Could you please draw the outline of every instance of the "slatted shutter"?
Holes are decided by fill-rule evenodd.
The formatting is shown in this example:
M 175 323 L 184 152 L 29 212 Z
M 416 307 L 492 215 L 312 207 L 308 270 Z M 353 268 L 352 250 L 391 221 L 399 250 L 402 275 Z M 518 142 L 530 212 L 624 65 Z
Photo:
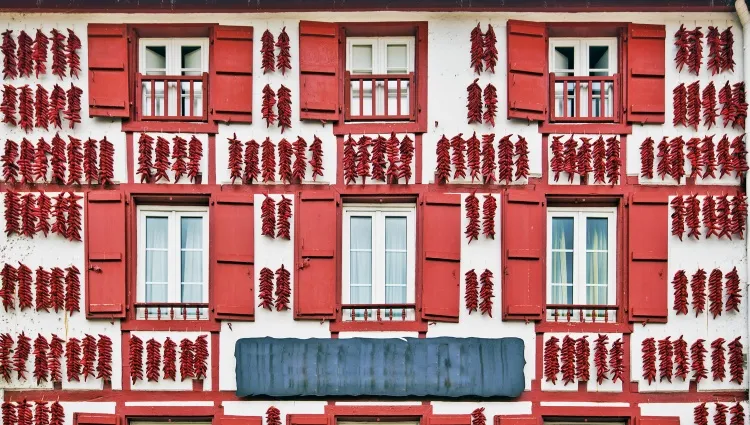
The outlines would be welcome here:
M 543 194 L 531 192 L 509 191 L 504 197 L 503 208 L 501 212 L 503 226 L 502 243 L 504 257 L 502 287 L 503 320 L 541 320 L 544 302 L 544 285 L 545 279 L 544 264 L 546 241 L 544 230 L 546 218 Z
M 126 286 L 125 241 L 126 230 L 125 221 L 125 205 L 123 192 L 116 190 L 99 190 L 86 193 L 85 223 L 86 255 L 87 260 L 85 286 L 86 310 L 87 318 L 91 319 L 104 318 L 108 319 L 125 317 L 126 307 Z
M 213 290 L 214 306 L 217 319 L 239 320 L 254 321 L 255 302 L 254 279 L 254 211 L 252 194 L 239 195 L 235 194 L 219 194 L 213 206 L 210 219 L 213 225 L 214 268 L 211 283 Z
M 212 117 L 215 121 L 252 123 L 253 49 L 253 27 L 239 26 L 215 26 L 213 32 L 213 66 L 209 87 Z
M 300 21 L 299 30 L 300 95 L 300 119 L 313 120 L 338 121 L 339 111 L 339 46 L 338 25 L 334 23 Z
M 73 414 L 73 425 L 120 425 L 122 421 L 121 422 L 121 417 L 115 414 L 95 414 L 77 412 Z
M 664 25 L 629 24 L 627 43 L 627 76 L 626 111 L 627 121 L 633 123 L 665 123 L 665 40 L 666 34 Z
M 89 105 L 89 116 L 94 117 L 130 117 L 128 44 L 127 27 L 123 24 L 88 24 L 88 53 L 89 83 L 88 87 Z
M 449 415 L 432 415 L 428 416 L 428 425 L 471 425 L 471 414 L 451 414 Z
M 334 319 L 336 306 L 337 260 L 338 236 L 340 232 L 337 217 L 338 194 L 330 189 L 323 191 L 304 191 L 299 194 L 295 217 L 296 229 L 296 253 L 297 263 L 295 268 L 294 309 L 296 319 Z
M 422 270 L 422 317 L 426 320 L 446 322 L 457 322 L 459 317 L 460 299 L 460 281 L 461 213 L 461 196 L 456 194 L 427 194 L 422 205 L 422 251 L 423 255 Z
M 666 416 L 662 417 L 658 416 L 641 416 L 643 417 L 638 417 L 636 421 L 637 425 L 680 425 L 680 417 L 670 417 Z
M 666 195 L 644 194 L 633 194 L 630 201 L 628 223 L 628 243 L 629 247 L 628 266 L 629 321 L 666 323 L 668 315 L 668 279 L 667 272 L 668 260 L 669 216 L 668 199 Z
M 222 415 L 214 417 L 213 425 L 263 425 L 263 418 L 260 416 L 236 416 Z
M 536 22 L 509 20 L 507 26 L 508 89 L 508 118 L 543 121 L 547 116 L 549 96 L 548 86 L 547 43 L 547 29 L 545 24 Z

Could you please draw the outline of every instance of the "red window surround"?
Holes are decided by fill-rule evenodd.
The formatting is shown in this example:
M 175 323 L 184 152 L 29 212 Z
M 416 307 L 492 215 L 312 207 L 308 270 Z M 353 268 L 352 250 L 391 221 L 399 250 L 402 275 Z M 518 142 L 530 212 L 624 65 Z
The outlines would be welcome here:
M 361 406 L 341 405 L 331 403 L 326 405 L 323 414 L 287 414 L 287 425 L 335 425 L 338 420 L 366 421 L 376 423 L 385 423 L 404 420 L 411 421 L 418 421 L 420 425 L 471 425 L 471 413 L 461 414 L 434 414 L 432 405 L 427 404 L 408 406 L 399 406 L 395 405 L 383 406 L 359 405 Z

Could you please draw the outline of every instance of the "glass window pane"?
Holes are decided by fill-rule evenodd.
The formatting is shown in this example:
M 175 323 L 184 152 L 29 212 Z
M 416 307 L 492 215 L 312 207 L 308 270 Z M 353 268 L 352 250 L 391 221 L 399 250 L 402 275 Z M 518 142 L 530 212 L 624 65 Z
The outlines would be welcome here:
M 168 284 L 146 284 L 146 297 L 145 302 L 168 302 Z M 155 309 L 153 312 L 156 313 Z
M 368 74 L 372 74 L 373 61 L 372 57 L 373 53 L 373 47 L 370 45 L 353 45 L 351 51 L 352 56 L 351 61 L 351 72 L 361 74 L 363 73 Z
M 199 217 L 181 217 L 181 249 L 202 249 L 203 245 L 203 237 L 202 233 L 203 227 L 203 218 Z
M 372 303 L 372 217 L 350 217 L 350 298 L 349 302 L 353 304 Z
M 586 229 L 586 250 L 608 250 L 608 218 L 593 218 L 589 217 L 586 221 L 587 228 Z
M 393 71 L 406 73 L 408 68 L 407 59 L 407 44 L 389 44 L 387 47 L 387 67 L 389 72 Z
M 406 217 L 386 217 L 385 222 L 385 231 L 386 229 L 385 238 L 386 250 L 406 250 L 407 246 L 407 221 Z
M 202 57 L 201 46 L 187 46 L 183 45 L 181 48 L 181 69 L 189 69 L 198 70 L 202 69 Z M 191 74 L 183 73 L 183 75 L 198 75 L 196 74 Z
M 195 283 L 199 282 L 203 282 L 203 251 L 181 251 L 181 282 L 191 282 Z
M 372 218 L 365 216 L 355 216 L 350 218 L 350 247 L 352 250 L 357 249 L 363 249 L 370 250 L 372 246 Z
M 609 46 L 589 46 L 589 63 L 588 65 L 589 69 L 596 69 L 600 70 L 605 69 L 605 70 L 609 69 Z
M 605 305 L 609 304 L 608 301 L 608 286 L 587 286 L 586 291 L 586 304 Z M 601 314 L 598 311 L 597 314 Z
M 183 284 L 181 288 L 181 302 L 186 303 L 203 303 L 203 285 L 195 284 Z
M 571 217 L 554 217 L 552 220 L 552 250 L 572 250 L 574 241 L 574 219 Z
M 575 63 L 575 51 L 574 47 L 570 47 L 556 46 L 554 53 L 554 70 L 556 71 L 556 75 L 570 76 L 574 75 Z M 563 72 L 568 71 L 570 72 Z
M 145 276 L 146 282 L 168 282 L 168 250 L 150 250 L 146 250 Z
M 168 245 L 168 217 L 146 217 L 146 249 L 152 248 L 167 249 Z
M 385 302 L 388 304 L 404 304 L 407 302 L 406 295 L 406 285 L 401 286 L 387 286 L 385 294 Z M 401 310 L 395 311 L 393 312 L 398 315 L 401 313 Z
M 152 45 L 144 47 L 145 53 L 144 64 L 146 69 L 153 69 L 151 70 L 160 69 L 166 69 L 166 46 L 162 45 Z
M 551 289 L 551 304 L 573 304 L 573 284 L 569 285 L 553 285 Z

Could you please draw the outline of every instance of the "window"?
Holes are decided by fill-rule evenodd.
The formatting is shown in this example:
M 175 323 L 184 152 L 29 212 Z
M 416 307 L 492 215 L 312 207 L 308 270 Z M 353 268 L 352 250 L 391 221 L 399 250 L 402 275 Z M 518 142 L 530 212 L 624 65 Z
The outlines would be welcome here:
M 381 314 L 394 315 L 403 320 L 409 319 L 413 320 L 415 296 L 415 249 L 416 245 L 415 216 L 415 205 L 344 205 L 343 252 L 344 250 L 342 297 L 345 311 L 344 320 L 360 320 L 382 313 L 377 309 L 382 306 L 412 304 L 401 309 L 387 309 Z M 360 308 L 345 309 L 347 305 L 372 305 L 375 310 Z
M 208 212 L 206 207 L 165 207 L 149 206 L 138 208 L 138 273 L 137 304 L 143 307 L 140 312 L 136 308 L 139 318 L 168 318 L 173 314 L 185 318 L 207 318 L 208 298 Z M 191 304 L 188 308 L 175 310 L 173 304 Z
M 347 54 L 346 61 L 347 79 L 346 86 L 348 93 L 347 120 L 412 120 L 414 109 L 413 101 L 414 73 L 414 37 L 349 37 L 347 41 Z
M 563 306 L 608 306 L 616 304 L 616 252 L 616 208 L 586 208 L 582 209 L 562 208 L 548 208 L 547 239 L 548 253 L 547 264 L 547 294 L 548 312 L 552 314 L 567 314 L 570 310 Z M 606 313 L 610 321 L 614 321 L 614 314 L 609 309 L 595 310 L 578 308 L 588 316 L 597 315 L 602 319 Z
M 550 52 L 549 64 L 554 88 L 554 106 L 552 118 L 559 121 L 584 120 L 614 121 L 615 92 L 617 88 L 615 75 L 617 71 L 617 38 L 549 38 Z
M 139 43 L 139 71 L 140 105 L 139 112 L 143 120 L 174 120 L 197 121 L 205 120 L 206 112 L 204 89 L 206 85 L 208 68 L 208 38 L 140 38 Z

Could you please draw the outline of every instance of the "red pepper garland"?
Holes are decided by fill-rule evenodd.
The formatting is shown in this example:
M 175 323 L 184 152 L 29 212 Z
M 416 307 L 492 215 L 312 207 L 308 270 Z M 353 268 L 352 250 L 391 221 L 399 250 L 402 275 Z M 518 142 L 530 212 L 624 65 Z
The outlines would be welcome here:
M 64 284 L 65 274 L 62 268 L 54 267 L 51 269 L 50 286 L 50 296 L 52 308 L 57 312 L 65 309 L 65 305 Z
M 34 64 L 34 69 L 36 78 L 39 78 L 40 74 L 46 74 L 46 70 L 47 52 L 49 44 L 49 39 L 45 33 L 38 29 L 35 36 L 33 48 L 32 57 Z
M 674 341 L 672 345 L 674 354 L 674 363 L 676 367 L 675 373 L 675 377 L 682 379 L 684 381 L 686 381 L 689 373 L 689 368 L 687 348 L 687 342 L 684 340 L 682 334 L 678 339 Z
M 29 192 L 21 196 L 21 203 L 20 205 L 22 222 L 21 227 L 21 234 L 32 239 L 35 232 L 37 215 L 36 208 L 36 199 L 33 193 Z
M 465 202 L 466 215 L 468 220 L 468 222 L 464 233 L 470 244 L 472 240 L 478 240 L 480 227 L 479 220 L 479 201 L 474 192 L 466 197 Z
M 676 46 L 677 50 L 675 57 L 675 61 L 678 72 L 682 71 L 683 67 L 687 65 L 689 60 L 690 52 L 690 48 L 689 37 L 688 32 L 684 26 L 685 25 L 681 25 L 677 32 L 675 33 L 674 38 L 675 36 L 674 45 Z
M 478 278 L 474 268 L 465 273 L 465 305 L 470 315 L 472 311 L 477 311 L 478 307 L 478 287 L 479 289 Z
M 48 356 L 48 363 L 50 375 L 50 381 L 56 383 L 62 382 L 62 375 L 61 358 L 63 355 L 63 343 L 64 341 L 55 334 L 52 334 Z
M 714 319 L 722 314 L 723 306 L 722 294 L 723 288 L 723 273 L 717 268 L 712 271 L 708 280 L 708 289 L 709 311 L 713 316 Z
M 688 304 L 687 277 L 684 270 L 678 270 L 675 274 L 672 282 L 674 289 L 674 300 L 673 309 L 679 314 L 687 315 L 688 311 Z
M 735 117 L 732 127 L 738 127 L 741 129 L 745 129 L 745 122 L 747 114 L 748 105 L 746 101 L 745 87 L 744 82 L 739 82 L 734 84 L 732 94 L 732 105 L 735 113 Z
M 146 342 L 146 377 L 148 382 L 158 382 L 161 369 L 161 343 L 152 338 Z
M 176 351 L 177 345 L 171 338 L 167 337 L 164 342 L 163 347 L 164 347 L 163 368 L 163 377 L 165 380 L 169 380 L 176 381 L 176 363 L 177 355 Z
M 195 356 L 194 359 L 194 364 L 195 378 L 200 380 L 201 379 L 205 379 L 207 376 L 207 362 L 209 353 L 208 352 L 208 344 L 206 335 L 202 335 L 196 338 L 194 345 Z
M 403 178 L 406 185 L 410 182 L 412 175 L 412 170 L 411 166 L 415 151 L 414 142 L 408 135 L 405 135 L 401 142 L 399 149 L 400 151 L 400 160 L 401 164 L 399 168 L 399 179 Z
M 725 340 L 722 338 L 718 338 L 711 343 L 711 359 L 712 363 L 711 370 L 714 381 L 718 380 L 723 382 L 726 375 L 725 364 L 725 351 L 724 344 Z
M 56 29 L 52 29 L 52 64 L 51 68 L 53 75 L 57 75 L 61 79 L 65 78 L 67 63 L 65 56 L 65 41 L 66 37 Z
M 645 179 L 653 179 L 654 175 L 654 141 L 651 137 L 647 137 L 642 143 L 640 147 L 641 169 L 641 176 Z
M 78 139 L 72 136 L 68 136 L 70 141 L 67 145 L 68 178 L 66 184 L 69 185 L 75 184 L 80 185 L 83 174 L 83 162 L 84 158 L 82 152 L 80 139 Z
M 682 83 L 673 89 L 673 126 L 681 125 L 687 128 L 688 124 L 687 116 L 688 112 L 687 103 L 687 90 L 684 83 Z
M 343 160 L 342 163 L 345 184 L 356 183 L 357 175 L 357 163 L 356 142 L 350 134 L 344 142 Z M 265 148 L 264 150 L 264 157 L 265 155 Z
M 658 152 L 657 156 L 659 160 L 657 167 L 657 173 L 663 181 L 667 175 L 671 175 L 672 171 L 671 169 L 670 158 L 671 155 L 670 150 L 670 146 L 668 142 L 668 137 L 665 136 L 659 144 L 658 147 Z
M 397 184 L 399 179 L 399 165 L 400 157 L 399 146 L 400 142 L 396 136 L 395 132 L 392 132 L 390 136 L 385 143 L 385 151 L 388 163 L 385 173 L 386 182 L 390 184 Z
M 726 235 L 731 241 L 731 219 L 730 215 L 731 203 L 727 195 L 717 196 L 717 206 L 716 210 L 717 216 L 717 226 L 720 231 L 718 237 L 720 239 Z
M 81 69 L 80 64 L 80 59 L 78 51 L 82 46 L 81 42 L 79 38 L 71 29 L 67 29 L 68 33 L 66 49 L 66 55 L 67 63 L 69 67 L 70 71 L 70 76 L 77 78 L 79 77 L 79 73 Z
M 700 239 L 701 234 L 700 230 L 701 226 L 700 221 L 700 202 L 697 197 L 697 195 L 690 195 L 685 200 L 685 221 L 688 227 L 688 238 L 692 237 L 696 239 Z
M 34 425 L 50 425 L 50 410 L 47 406 L 47 402 L 42 401 L 38 401 L 35 403 L 34 416 Z
M 734 40 L 733 35 L 731 30 L 731 26 L 724 30 L 721 34 L 720 38 L 721 52 L 721 56 L 720 64 L 721 72 L 726 71 L 734 71 L 735 62 L 733 58 L 733 48 Z
M 592 147 L 590 142 L 590 138 L 585 137 L 581 137 L 581 143 L 578 149 L 576 161 L 577 161 L 577 172 L 581 177 L 582 183 L 587 181 L 588 174 L 593 171 L 592 162 L 592 152 L 591 154 Z
M 275 305 L 276 311 L 284 311 L 289 309 L 289 305 L 291 293 L 290 280 L 290 274 L 289 270 L 285 268 L 283 263 L 280 268 L 276 270 L 276 286 L 275 297 L 276 295 Z
M 724 127 L 726 127 L 730 122 L 734 122 L 736 118 L 736 112 L 733 100 L 732 85 L 727 81 L 723 87 L 719 91 L 718 99 L 722 106 L 720 113 L 722 117 Z
M 274 303 L 273 300 L 273 286 L 274 272 L 265 266 L 260 272 L 259 279 L 259 294 L 258 296 L 261 302 L 258 306 L 272 311 Z
M 683 240 L 685 215 L 685 209 L 682 196 L 675 196 L 670 203 L 673 210 L 671 217 L 671 234 L 678 237 L 681 241 Z
M 691 368 L 693 372 L 693 377 L 698 384 L 702 379 L 707 378 L 707 370 L 705 366 L 705 356 L 707 352 L 703 344 L 706 341 L 702 339 L 698 339 L 692 344 L 690 349 L 691 353 Z
M 17 380 L 23 380 L 27 379 L 25 375 L 27 371 L 26 364 L 31 351 L 31 339 L 22 332 L 18 336 L 15 350 L 13 356 L 13 369 L 17 374 Z
M 462 134 L 464 133 L 460 133 L 450 139 L 451 157 L 451 163 L 454 168 L 454 174 L 453 176 L 454 180 L 466 178 L 466 159 L 465 155 L 466 147 L 466 140 L 463 139 Z
M 266 120 L 267 124 L 267 128 L 276 122 L 277 116 L 274 112 L 273 109 L 276 104 L 276 95 L 274 91 L 268 83 L 262 90 L 263 95 L 262 98 L 262 107 L 261 111 L 262 115 L 262 118 Z
M 484 184 L 493 184 L 496 180 L 496 171 L 495 154 L 494 143 L 495 133 L 487 134 L 482 136 L 482 169 L 481 171 Z
M 293 151 L 292 146 L 286 139 L 281 139 L 278 145 L 278 153 L 279 173 L 280 181 L 290 183 L 292 182 L 292 155 Z
M 516 159 L 515 164 L 516 171 L 515 174 L 515 180 L 517 181 L 523 178 L 528 178 L 529 172 L 529 162 L 528 157 L 529 151 L 528 144 L 525 138 L 519 135 L 514 147 Z
M 141 339 L 132 333 L 129 342 L 129 367 L 132 384 L 135 384 L 139 380 L 143 380 L 143 343 Z
M 564 385 L 566 385 L 575 381 L 576 374 L 575 363 L 575 350 L 576 340 L 567 335 L 563 338 L 561 352 L 561 364 L 562 378 Z
M 285 30 L 284 26 L 281 31 L 275 44 L 275 46 L 279 48 L 279 53 L 276 59 L 276 68 L 280 70 L 283 76 L 286 72 L 286 71 L 291 69 L 291 64 L 290 57 L 291 59 L 290 48 L 290 40 L 288 35 Z
M 25 85 L 19 88 L 20 94 L 18 98 L 19 104 L 18 110 L 20 118 L 18 124 L 27 134 L 33 130 L 34 100 L 33 91 L 29 85 Z
M 729 411 L 732 415 L 732 417 L 730 421 L 730 425 L 743 425 L 745 422 L 745 416 L 744 409 L 738 401 L 733 407 L 731 407 Z
M 702 65 L 703 52 L 702 41 L 703 33 L 700 31 L 702 27 L 696 27 L 693 31 L 688 31 L 689 47 L 690 53 L 687 65 L 690 72 L 696 75 L 699 75 L 701 65 Z
M 6 312 L 9 310 L 15 310 L 15 304 L 14 297 L 16 285 L 18 278 L 17 273 L 17 269 L 6 263 L 0 273 L 2 276 L 2 290 L 0 290 L 0 295 L 2 298 L 4 308 Z
M 659 361 L 659 379 L 660 383 L 664 379 L 671 383 L 673 371 L 673 353 L 672 344 L 668 335 L 666 338 L 658 341 Z
M 51 404 L 50 410 L 51 416 L 49 425 L 64 425 L 65 416 L 63 408 L 61 404 L 57 401 Z
M 471 416 L 471 425 L 486 425 L 486 417 L 484 413 L 485 409 L 484 407 L 480 408 L 477 408 L 472 411 Z
M 31 406 L 24 397 L 24 399 L 17 403 L 16 410 L 17 408 L 18 425 L 32 425 L 32 413 Z
M 51 306 L 49 291 L 50 291 L 50 273 L 40 266 L 35 270 L 35 285 L 36 311 L 47 311 Z
M 688 126 L 693 127 L 696 131 L 700 123 L 701 117 L 700 81 L 696 81 L 687 87 L 687 120 Z
M 50 231 L 54 234 L 58 234 L 63 237 L 66 237 L 68 231 L 67 228 L 67 200 L 64 192 L 60 192 L 55 198 L 55 204 L 53 208 L 55 217 Z
M 31 287 L 32 283 L 32 270 L 24 264 L 19 262 L 19 266 L 17 270 L 18 296 L 19 300 L 19 308 L 22 312 L 25 309 L 33 309 L 33 300 Z
M 20 202 L 18 193 L 8 189 L 5 193 L 4 202 L 5 211 L 4 216 L 6 222 L 5 233 L 9 236 L 13 234 L 21 234 L 21 224 L 20 220 L 22 215 Z
M 721 71 L 721 55 L 722 55 L 720 42 L 720 34 L 718 28 L 713 26 L 709 26 L 706 38 L 709 51 L 708 55 L 707 68 L 711 73 L 712 77 Z
M 65 184 L 66 163 L 66 146 L 64 140 L 56 133 L 51 142 L 51 160 L 50 160 L 52 171 L 52 176 L 51 181 L 60 184 Z
M 251 140 L 245 143 L 245 147 L 243 160 L 244 160 L 243 182 L 250 184 L 259 181 L 260 172 L 259 163 L 259 156 L 260 146 L 253 138 Z
M 35 127 L 47 130 L 49 129 L 49 113 L 48 115 L 49 107 L 49 95 L 46 89 L 42 85 L 37 84 L 35 96 Z
M 15 79 L 18 75 L 16 49 L 16 43 L 12 36 L 13 30 L 7 30 L 2 33 L 2 44 L 0 48 L 3 54 L 3 79 Z
M 484 49 L 484 39 L 479 22 L 476 27 L 472 30 L 470 35 L 471 49 L 471 66 L 476 74 L 480 74 L 483 70 L 483 61 L 485 52 Z
M 479 309 L 482 315 L 488 314 L 492 318 L 492 309 L 493 303 L 492 298 L 494 298 L 493 289 L 494 285 L 492 281 L 493 274 L 490 270 L 486 269 L 480 276 L 480 284 L 481 282 L 480 295 L 481 301 L 479 305 Z
M 683 137 L 679 136 L 674 138 L 670 141 L 669 152 L 670 156 L 669 157 L 671 175 L 678 183 L 685 174 L 684 166 L 685 168 L 684 142 Z
M 105 381 L 111 381 L 112 375 L 112 340 L 106 335 L 99 334 L 99 338 L 97 342 L 97 352 L 98 360 L 96 370 L 97 373 L 96 378 Z
M 498 58 L 497 39 L 493 27 L 489 23 L 487 32 L 484 35 L 483 42 L 484 48 L 483 57 L 486 68 L 488 72 L 494 73 Z
M 261 205 L 261 218 L 262 222 L 261 235 L 270 237 L 272 240 L 275 236 L 275 229 L 276 225 L 275 216 L 275 200 L 271 197 L 266 194 L 263 202 Z
M 276 177 L 276 167 L 275 146 L 267 136 L 262 145 L 262 161 L 261 165 L 262 171 L 262 178 L 264 183 L 274 182 Z
M 3 87 L 3 93 L 2 102 L 0 105 L 0 112 L 2 112 L 3 116 L 2 122 L 14 126 L 18 125 L 15 117 L 17 106 L 17 97 L 16 88 L 6 83 Z
M 706 227 L 706 237 L 707 239 L 714 235 L 719 236 L 719 231 L 717 226 L 716 207 L 716 203 L 714 198 L 711 194 L 704 197 L 703 202 L 702 212 L 703 226 Z
M 172 155 L 173 162 L 171 168 L 174 174 L 175 182 L 176 184 L 182 176 L 186 174 L 188 166 L 184 158 L 188 156 L 187 148 L 188 142 L 183 138 L 178 135 L 173 138 Z
M 499 171 L 498 182 L 503 182 L 504 180 L 506 184 L 510 184 L 513 180 L 513 162 L 514 146 L 510 139 L 512 135 L 506 135 L 499 140 L 498 145 L 498 167 Z
M 97 139 L 90 138 L 83 144 L 83 173 L 88 184 L 92 184 L 92 182 L 97 181 L 99 173 L 97 162 Z
M 65 349 L 66 363 L 66 373 L 68 382 L 76 381 L 80 382 L 79 376 L 81 373 L 81 350 L 80 341 L 76 338 L 70 338 L 66 343 Z
M 107 140 L 106 135 L 99 143 L 100 147 L 99 156 L 99 161 L 98 180 L 101 185 L 107 185 L 112 184 L 112 180 L 114 179 L 114 147 L 112 143 Z
M 560 370 L 560 366 L 558 358 L 558 355 L 560 351 L 559 343 L 559 339 L 552 335 L 545 343 L 544 352 L 544 375 L 547 381 L 556 384 L 558 374 Z
M 608 368 L 607 363 L 608 347 L 607 349 L 608 335 L 598 334 L 598 338 L 595 340 L 594 357 L 594 362 L 597 372 L 597 381 L 600 386 L 607 378 Z
M 32 45 L 33 41 L 29 35 L 25 31 L 21 30 L 18 37 L 17 63 L 19 76 L 22 77 L 31 77 L 33 65 L 32 56 Z M 41 31 L 37 30 L 37 37 L 40 33 L 44 35 Z
M 292 145 L 295 159 L 292 168 L 292 180 L 296 183 L 300 183 L 305 180 L 307 169 L 306 153 L 307 147 L 307 142 L 302 137 L 298 136 L 296 141 Z
M 624 372 L 624 366 L 623 362 L 624 354 L 623 343 L 621 338 L 619 338 L 613 342 L 610 352 L 609 363 L 610 371 L 612 374 L 612 382 L 615 383 L 619 380 L 620 382 L 624 382 L 623 376 Z
M 14 342 L 10 334 L 6 333 L 0 335 L 0 374 L 6 382 L 10 382 L 12 378 L 12 365 L 11 354 L 13 350 L 13 346 Z
M 185 337 L 180 343 L 180 371 L 181 381 L 188 379 L 195 379 L 194 358 L 194 343 Z
M 731 157 L 733 164 L 734 169 L 736 172 L 736 176 L 742 179 L 749 168 L 746 157 L 747 152 L 744 139 L 744 135 L 740 135 L 733 139 L 730 146 L 732 150 Z
M 275 57 L 274 38 L 271 32 L 267 28 L 263 34 L 261 38 L 261 49 L 262 59 L 261 68 L 263 69 L 263 73 L 274 72 L 275 70 Z
M 82 90 L 71 83 L 71 88 L 67 92 L 67 108 L 64 112 L 65 116 L 69 123 L 69 128 L 72 129 L 74 128 L 76 123 L 81 123 L 80 111 L 81 113 L 81 100 Z
M 48 119 L 51 124 L 58 128 L 62 128 L 61 114 L 64 112 L 67 104 L 67 99 L 65 90 L 56 83 L 50 95 L 48 113 Z
M 690 163 L 691 169 L 689 176 L 690 178 L 701 177 L 702 175 L 702 169 L 705 164 L 703 162 L 703 157 L 700 150 L 700 145 L 701 139 L 698 137 L 692 137 L 686 142 L 687 152 L 687 158 Z
M 443 134 L 436 144 L 436 155 L 437 159 L 435 177 L 435 182 L 439 184 L 448 183 L 450 176 L 451 167 L 450 148 L 450 140 Z
M 730 225 L 731 233 L 739 235 L 739 239 L 744 239 L 744 234 L 746 225 L 747 207 L 747 198 L 743 193 L 739 193 L 731 199 L 731 216 Z
M 704 125 L 706 125 L 708 129 L 715 125 L 718 116 L 716 98 L 716 89 L 712 80 L 704 89 L 702 95 L 702 104 Z
M 0 159 L 2 160 L 3 178 L 5 182 L 13 184 L 17 182 L 19 167 L 16 163 L 18 157 L 19 151 L 18 145 L 13 141 L 7 138 L 4 148 L 4 153 Z
M 715 173 L 717 165 L 716 161 L 715 152 L 715 148 L 713 140 L 714 135 L 710 135 L 703 138 L 702 143 L 700 148 L 701 160 L 705 167 L 702 176 L 704 179 L 708 177 L 715 178 Z
M 85 382 L 89 376 L 94 376 L 96 355 L 97 351 L 96 344 L 96 338 L 88 334 L 86 334 L 82 340 L 82 356 L 81 360 L 82 368 L 82 374 L 84 378 Z
M 480 180 L 481 166 L 481 157 L 480 142 L 476 135 L 475 131 L 470 138 L 466 140 L 466 150 L 467 164 L 472 183 L 476 180 Z
M 497 91 L 494 85 L 488 83 L 484 90 L 484 99 L 485 111 L 483 117 L 484 122 L 489 123 L 493 128 L 495 125 L 495 119 L 497 115 Z
M 32 165 L 33 181 L 34 182 L 41 180 L 42 181 L 47 182 L 47 174 L 49 165 L 47 155 L 51 153 L 50 145 L 42 138 L 40 138 L 34 151 L 34 156 Z
M 276 222 L 277 226 L 277 232 L 276 237 L 283 239 L 290 240 L 290 222 L 292 214 L 292 200 L 285 197 L 282 193 L 281 199 L 278 204 L 277 211 L 277 218 Z
M 192 183 L 197 183 L 197 180 L 200 173 L 200 164 L 203 154 L 203 146 L 201 141 L 194 135 L 192 135 L 188 145 L 188 154 L 187 175 Z
M 727 406 L 721 403 L 715 403 L 715 407 L 716 411 L 713 417 L 714 425 L 727 425 L 726 418 L 728 410 Z
M 577 141 L 571 135 L 568 139 L 564 144 L 563 159 L 563 171 L 568 174 L 568 178 L 569 184 L 573 182 L 577 169 L 577 154 L 576 150 L 577 146 Z
M 725 308 L 726 312 L 733 311 L 739 312 L 739 306 L 741 302 L 742 295 L 741 294 L 739 276 L 736 266 L 731 271 L 725 274 L 726 282 L 727 302 L 726 300 Z
M 369 148 L 372 144 L 372 138 L 363 135 L 357 142 L 357 161 L 356 165 L 357 175 L 362 178 L 362 184 L 366 184 L 367 177 L 370 177 L 370 153 Z
M 495 238 L 495 216 L 497 208 L 497 200 L 490 194 L 486 194 L 488 195 L 484 195 L 483 210 L 483 215 L 482 228 L 483 234 L 486 238 L 493 239 Z
M 28 139 L 23 138 L 20 147 L 20 153 L 17 165 L 21 179 L 21 184 L 34 184 L 33 169 L 34 155 L 35 157 L 34 147 Z
M 476 123 L 481 124 L 482 122 L 482 90 L 478 83 L 478 77 L 467 88 L 468 99 L 467 102 L 467 108 L 468 112 L 467 114 L 468 124 Z
M 276 408 L 272 406 L 271 406 L 267 409 L 266 414 L 266 425 L 281 425 L 280 413 L 279 409 Z
M 372 145 L 371 172 L 373 181 L 377 181 L 386 182 L 386 148 L 387 140 L 379 134 L 373 141 Z
M 82 212 L 81 214 L 82 206 L 78 203 L 83 198 L 72 192 L 68 192 L 68 197 L 66 201 L 67 225 L 67 229 L 66 238 L 71 241 L 81 241 L 80 233 L 82 229 Z M 80 297 L 78 293 L 77 297 Z
M 292 110 L 291 106 L 292 102 L 291 97 L 291 90 L 286 87 L 282 84 L 277 92 L 278 100 L 277 111 L 278 109 L 278 125 L 281 129 L 281 133 L 283 133 L 285 129 L 291 128 L 291 120 Z
M 589 361 L 590 353 L 589 343 L 586 335 L 577 338 L 575 349 L 576 377 L 579 381 L 584 382 L 588 381 L 590 377 Z
M 162 178 L 168 182 L 170 181 L 166 171 L 169 170 L 170 166 L 169 160 L 170 152 L 169 142 L 163 137 L 159 136 L 156 140 L 155 149 L 155 158 L 153 166 L 155 170 L 153 183 L 158 183 Z
M 80 282 L 79 277 L 80 273 L 76 266 L 72 265 L 66 268 L 65 283 L 65 310 L 72 314 L 80 311 Z
M 42 334 L 38 334 L 34 342 L 34 376 L 37 385 L 41 384 L 43 380 L 46 382 L 49 377 L 49 367 L 47 364 L 47 350 L 49 350 L 49 344 L 46 339 Z
M 708 415 L 709 417 L 708 409 L 705 402 L 698 405 L 694 408 L 694 425 L 708 425 Z
M 728 344 L 728 354 L 729 372 L 731 377 L 730 382 L 735 382 L 739 385 L 742 385 L 744 374 L 743 364 L 744 364 L 742 349 L 743 351 L 743 346 L 740 342 L 741 337 L 737 337 Z
M 4 425 L 18 425 L 18 420 L 15 407 L 14 407 L 13 403 L 6 401 L 2 403 L 2 417 Z
M 236 138 L 236 133 L 234 133 L 232 138 L 228 138 L 229 146 L 229 154 L 228 158 L 230 174 L 230 179 L 234 185 L 236 179 L 242 179 L 242 142 Z
M 643 340 L 642 343 L 642 350 L 643 378 L 647 381 L 649 385 L 656 380 L 656 344 L 654 338 L 650 337 Z
M 309 163 L 311 167 L 313 181 L 316 181 L 317 176 L 323 177 L 323 173 L 324 169 L 323 164 L 323 159 L 322 140 L 316 136 L 314 136 L 313 141 L 309 148 L 311 155 Z M 396 166 L 394 162 L 391 162 L 391 149 L 392 149 L 390 139 L 387 147 L 387 151 L 389 159 L 389 165 L 387 173 L 389 182 L 392 182 L 392 178 L 397 179 L 397 166 L 396 169 L 396 173 L 392 172 L 392 167 Z M 395 135 L 391 137 L 395 139 Z

